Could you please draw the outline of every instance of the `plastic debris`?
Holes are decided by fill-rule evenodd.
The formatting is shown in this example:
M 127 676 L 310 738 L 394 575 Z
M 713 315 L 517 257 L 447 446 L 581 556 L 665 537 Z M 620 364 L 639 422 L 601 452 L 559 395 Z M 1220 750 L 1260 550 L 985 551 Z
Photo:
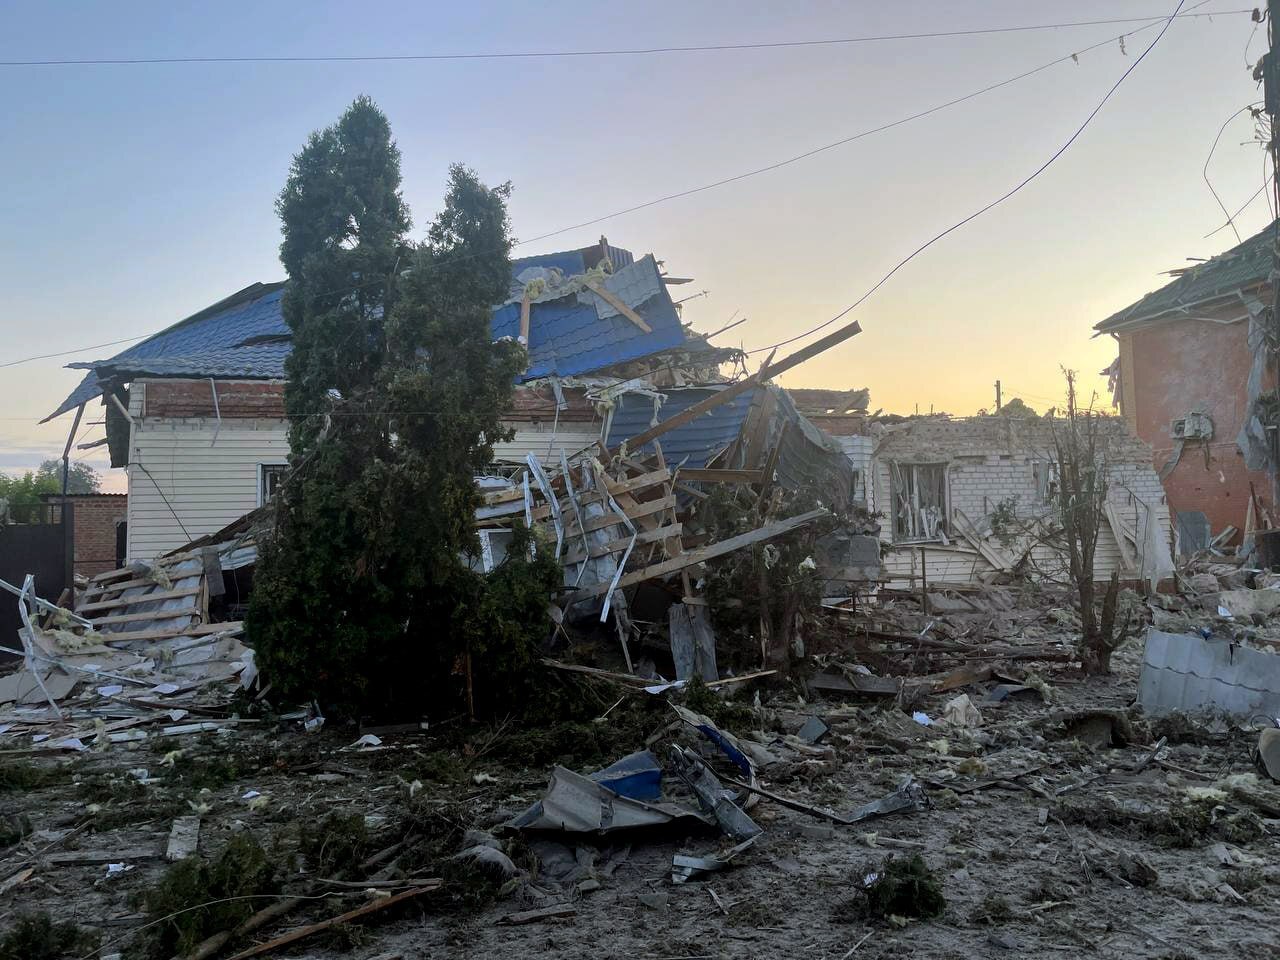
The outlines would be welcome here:
M 970 728 L 981 726 L 983 719 L 981 713 L 971 700 L 968 694 L 962 694 L 947 702 L 944 708 L 944 719 L 952 725 Z

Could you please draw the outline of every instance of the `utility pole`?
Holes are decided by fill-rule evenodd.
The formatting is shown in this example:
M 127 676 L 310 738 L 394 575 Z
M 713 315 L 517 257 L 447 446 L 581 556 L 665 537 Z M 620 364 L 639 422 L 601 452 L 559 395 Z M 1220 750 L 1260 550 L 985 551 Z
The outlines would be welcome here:
M 995 412 L 998 413 L 1002 406 L 1001 382 L 998 378 L 994 383 L 995 389 Z
M 1270 136 L 1268 148 L 1272 156 L 1274 174 L 1280 174 L 1280 123 L 1280 51 L 1277 46 L 1280 39 L 1275 20 L 1280 14 L 1280 0 L 1268 0 L 1266 16 L 1269 48 L 1260 65 L 1264 89 L 1264 109 L 1270 119 Z M 1276 384 L 1280 386 L 1280 360 L 1276 360 L 1276 348 L 1280 341 L 1280 228 L 1273 227 L 1273 266 L 1269 279 L 1272 289 L 1271 313 L 1268 326 L 1269 344 L 1263 348 L 1272 350 Z M 1269 467 L 1273 503 L 1280 503 L 1280 473 L 1277 469 L 1277 461 L 1280 457 L 1277 440 L 1276 424 L 1268 425 Z M 1277 202 L 1280 202 L 1280 176 L 1274 176 L 1272 186 Z

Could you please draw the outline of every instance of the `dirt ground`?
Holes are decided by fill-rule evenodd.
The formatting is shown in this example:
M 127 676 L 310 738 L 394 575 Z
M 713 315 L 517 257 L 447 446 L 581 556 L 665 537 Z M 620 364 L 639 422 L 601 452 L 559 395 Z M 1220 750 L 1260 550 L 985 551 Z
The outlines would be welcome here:
M 905 707 L 873 698 L 804 702 L 786 690 L 734 707 L 725 729 L 763 746 L 777 761 L 759 767 L 763 787 L 793 800 L 843 812 L 887 794 L 908 774 L 925 787 L 933 808 L 847 826 L 832 824 L 761 798 L 749 811 L 765 833 L 724 872 L 681 885 L 669 881 L 673 854 L 709 855 L 732 844 L 712 833 L 607 838 L 594 843 L 562 837 L 505 839 L 512 860 L 525 872 L 497 897 L 458 898 L 439 892 L 264 955 L 316 958 L 563 957 L 673 958 L 1074 956 L 1149 958 L 1280 956 L 1277 843 L 1280 787 L 1255 778 L 1249 752 L 1257 734 L 1210 719 L 1151 722 L 1133 708 L 1141 641 L 1118 654 L 1113 677 L 1085 679 L 1065 668 L 1034 664 L 1049 697 L 984 702 L 994 680 L 929 696 Z M 174 817 L 201 815 L 199 856 L 208 861 L 235 836 L 252 836 L 270 851 L 288 890 L 315 889 L 318 852 L 305 853 L 307 832 L 331 814 L 360 815 L 368 831 L 365 852 L 387 849 L 402 839 L 408 810 L 455 850 L 463 827 L 490 828 L 541 797 L 551 764 L 531 750 L 526 764 L 500 745 L 527 732 L 507 728 L 472 735 L 463 756 L 441 748 L 456 732 L 385 734 L 378 748 L 353 747 L 358 730 L 301 731 L 297 723 L 264 720 L 217 732 L 118 744 L 66 760 L 3 755 L 0 812 L 11 830 L 0 866 L 0 928 L 10 929 L 23 912 L 42 910 L 100 933 L 102 955 L 142 956 L 150 919 L 138 897 L 166 877 L 162 855 Z M 941 880 L 946 910 L 934 920 L 868 916 L 858 885 L 887 858 L 919 853 Z M 363 883 L 329 888 L 278 922 L 232 944 L 221 956 L 371 901 Z M 973 729 L 943 722 L 944 704 L 963 692 L 980 707 L 983 723 Z M 383 893 L 413 888 L 417 866 L 400 857 L 383 863 Z M 811 713 L 826 717 L 833 731 L 816 749 L 788 738 Z M 558 904 L 572 906 L 573 915 L 518 926 L 498 922 L 514 913 Z M 569 745 L 566 765 L 586 771 L 600 766 Z M 935 721 L 928 727 L 911 720 L 916 709 Z

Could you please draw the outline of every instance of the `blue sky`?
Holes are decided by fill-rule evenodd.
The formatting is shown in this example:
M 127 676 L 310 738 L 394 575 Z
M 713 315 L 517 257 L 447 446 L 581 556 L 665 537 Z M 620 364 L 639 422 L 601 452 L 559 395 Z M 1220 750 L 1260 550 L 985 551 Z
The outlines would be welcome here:
M 514 232 L 524 239 L 761 165 L 910 114 L 1133 28 L 1098 26 L 987 36 L 767 50 L 592 58 L 447 62 L 4 67 L 0 127 L 0 286 L 4 336 L 0 362 L 152 332 L 252 282 L 281 278 L 273 200 L 308 132 L 333 121 L 356 94 L 369 93 L 388 114 L 403 155 L 404 186 L 419 236 L 437 207 L 450 161 L 466 161 L 492 182 L 511 180 Z M 993 380 L 1042 409 L 1061 395 L 1060 365 L 1081 369 L 1090 387 L 1115 350 L 1109 341 L 1091 340 L 1091 325 L 1165 281 L 1160 272 L 1233 245 L 1230 229 L 1203 238 L 1225 219 L 1200 176 L 1212 139 L 1231 112 L 1260 97 L 1244 58 L 1254 26 L 1245 14 L 1178 21 L 1074 146 L 1036 182 L 1006 204 L 922 254 L 858 310 L 864 334 L 783 378 L 790 386 L 870 387 L 873 407 L 971 412 L 991 403 Z M 825 320 L 857 297 L 918 243 L 1010 188 L 1058 148 L 1157 31 L 1099 49 L 962 105 L 767 174 L 522 247 L 520 253 L 579 246 L 599 238 L 657 256 L 710 295 L 690 303 L 685 316 L 700 330 L 717 329 L 735 312 L 750 319 L 728 338 L 756 348 Z M 0 59 L 416 53 L 601 48 L 819 38 L 1167 14 L 1168 1 L 954 3 L 342 4 L 9 3 L 0 4 Z M 0 470 L 14 470 L 60 453 L 70 419 L 35 425 L 79 380 L 60 364 L 114 353 L 106 348 L 0 370 Z M 1247 117 L 1237 117 L 1224 135 L 1209 173 L 1233 212 L 1263 183 L 1264 159 Z M 1239 221 L 1244 236 L 1268 222 L 1261 197 Z M 1250 61 L 1263 53 L 1265 30 L 1249 46 Z M 1246 6 L 1214 0 L 1198 12 Z

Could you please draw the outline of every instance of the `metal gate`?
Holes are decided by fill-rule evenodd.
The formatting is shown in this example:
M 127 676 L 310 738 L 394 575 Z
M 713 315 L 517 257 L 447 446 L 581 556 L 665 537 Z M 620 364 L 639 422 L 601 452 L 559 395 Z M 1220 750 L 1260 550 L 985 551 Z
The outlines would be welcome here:
M 55 603 L 67 584 L 68 551 L 72 548 L 65 533 L 71 528 L 63 526 L 59 510 L 53 508 L 44 519 L 59 522 L 41 522 L 0 524 L 0 578 L 20 588 L 26 575 L 33 574 L 37 594 Z M 20 648 L 17 631 L 22 625 L 16 596 L 0 589 L 0 646 Z M 10 659 L 14 655 L 0 651 L 0 660 Z

